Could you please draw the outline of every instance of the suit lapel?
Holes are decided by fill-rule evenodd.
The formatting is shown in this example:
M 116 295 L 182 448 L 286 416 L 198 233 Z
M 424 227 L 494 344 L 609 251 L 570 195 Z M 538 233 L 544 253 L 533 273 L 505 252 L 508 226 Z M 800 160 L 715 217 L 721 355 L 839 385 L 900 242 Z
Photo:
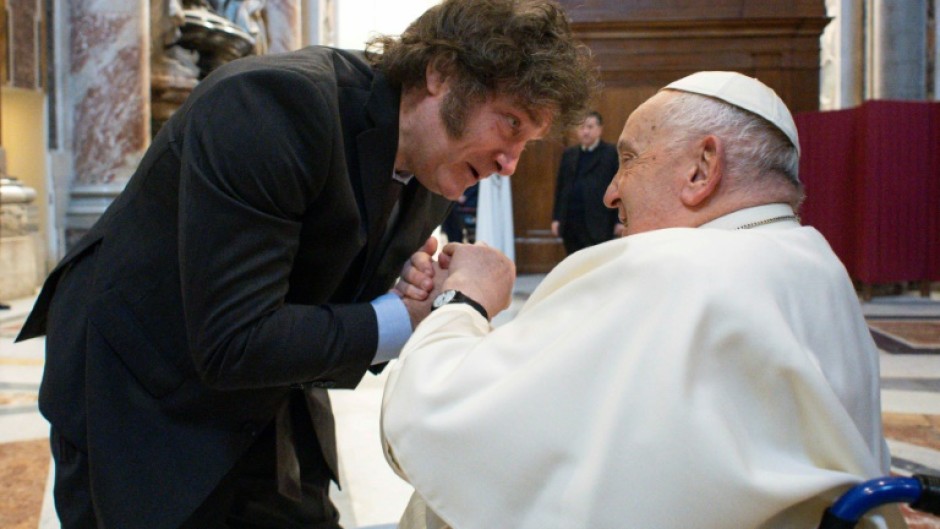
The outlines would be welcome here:
M 399 216 L 387 243 L 377 261 L 381 262 L 382 258 L 392 252 L 392 249 L 404 246 L 413 246 L 412 240 L 416 234 L 427 230 L 427 223 L 431 221 L 428 209 L 428 204 L 431 195 L 417 182 L 411 182 L 403 191 L 400 201 L 400 207 Z
M 359 173 L 352 178 L 358 178 L 358 186 L 361 191 L 361 211 L 365 224 L 366 239 L 365 254 L 365 266 L 361 269 L 356 299 L 372 273 L 377 256 L 386 221 L 383 215 L 385 202 L 391 185 L 398 140 L 398 116 L 400 104 L 400 92 L 389 85 L 381 72 L 375 72 L 368 101 L 364 109 L 368 120 L 373 126 L 356 135 L 356 151 Z
M 398 275 L 401 267 L 413 252 L 415 252 L 431 233 L 434 227 L 442 221 L 451 204 L 445 198 L 434 195 L 414 180 L 404 189 L 400 199 L 400 210 L 398 219 L 385 245 L 366 266 L 368 276 L 364 277 L 363 288 L 375 292 L 388 286 L 377 283 Z
M 359 158 L 360 174 L 360 179 L 362 183 L 363 207 L 366 222 L 367 244 L 367 250 L 370 254 L 375 250 L 383 233 L 385 221 L 382 217 L 385 201 L 391 185 L 396 143 L 387 141 L 389 131 L 378 128 L 374 128 L 363 132 L 357 138 L 357 149 Z M 394 133 L 397 141 L 397 129 Z

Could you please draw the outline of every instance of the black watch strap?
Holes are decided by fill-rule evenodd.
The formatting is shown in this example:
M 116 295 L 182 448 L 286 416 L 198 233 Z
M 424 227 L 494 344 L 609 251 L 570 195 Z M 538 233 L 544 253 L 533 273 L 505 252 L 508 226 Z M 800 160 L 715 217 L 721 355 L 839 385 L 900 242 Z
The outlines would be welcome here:
M 468 305 L 480 313 L 485 319 L 490 320 L 489 316 L 485 308 L 478 302 L 459 291 L 454 290 L 452 291 L 446 291 L 439 296 L 439 299 L 446 300 L 441 303 L 435 302 L 432 306 L 432 310 L 444 305 L 454 303 L 463 303 Z

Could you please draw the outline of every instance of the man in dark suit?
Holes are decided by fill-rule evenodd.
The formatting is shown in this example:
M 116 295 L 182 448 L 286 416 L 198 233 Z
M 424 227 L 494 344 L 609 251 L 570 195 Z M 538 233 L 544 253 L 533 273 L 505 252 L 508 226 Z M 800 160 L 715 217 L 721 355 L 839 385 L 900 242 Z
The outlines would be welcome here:
M 428 304 L 405 298 L 409 285 L 388 292 L 409 255 L 433 253 L 437 242 L 427 237 L 464 190 L 491 173 L 511 174 L 526 143 L 575 120 L 592 90 L 588 52 L 573 41 L 564 13 L 548 0 L 449 0 L 428 10 L 398 38 L 380 37 L 371 44 L 382 53 L 361 54 L 320 47 L 232 62 L 208 76 L 162 128 L 123 193 L 49 276 L 19 339 L 47 334 L 46 362 L 39 407 L 52 426 L 56 507 L 64 528 L 340 527 L 328 494 L 329 480 L 337 480 L 336 446 L 327 388 L 354 388 L 366 371 L 394 358 L 416 322 L 427 316 Z
M 612 239 L 622 229 L 615 211 L 608 209 L 603 203 L 604 194 L 618 168 L 619 162 L 615 146 L 601 140 L 602 129 L 602 117 L 597 111 L 591 111 L 577 127 L 578 145 L 567 148 L 563 153 L 557 178 L 551 230 L 553 234 L 562 238 L 566 251 L 569 255 L 583 248 Z

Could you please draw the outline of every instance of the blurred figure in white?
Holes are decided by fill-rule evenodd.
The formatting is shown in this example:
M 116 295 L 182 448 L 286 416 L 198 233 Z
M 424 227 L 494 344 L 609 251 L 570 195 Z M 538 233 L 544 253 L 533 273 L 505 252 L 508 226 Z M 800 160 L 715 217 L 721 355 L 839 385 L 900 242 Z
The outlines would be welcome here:
M 477 208 L 476 241 L 482 242 L 499 250 L 514 261 L 514 234 L 511 185 L 509 176 L 494 174 L 480 182 Z

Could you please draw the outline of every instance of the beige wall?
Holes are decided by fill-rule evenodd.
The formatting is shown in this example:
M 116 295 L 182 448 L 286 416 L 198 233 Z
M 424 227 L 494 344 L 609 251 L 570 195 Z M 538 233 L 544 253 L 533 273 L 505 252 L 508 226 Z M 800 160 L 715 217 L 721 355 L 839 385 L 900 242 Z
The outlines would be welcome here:
M 37 206 L 41 241 L 48 240 L 46 165 L 45 132 L 45 95 L 37 91 L 9 88 L 1 88 L 0 98 L 2 121 L 2 144 L 6 154 L 8 175 L 15 177 L 36 191 L 37 197 L 33 204 Z

